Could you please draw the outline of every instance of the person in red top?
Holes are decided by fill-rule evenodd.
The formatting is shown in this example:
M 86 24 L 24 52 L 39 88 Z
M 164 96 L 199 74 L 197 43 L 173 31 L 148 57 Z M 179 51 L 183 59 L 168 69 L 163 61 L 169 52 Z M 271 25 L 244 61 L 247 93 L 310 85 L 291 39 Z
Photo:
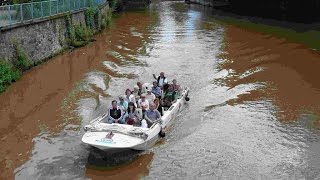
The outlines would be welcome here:
M 174 78 L 171 85 L 170 83 L 169 90 L 169 91 L 179 93 L 181 92 L 181 88 L 180 85 L 177 84 L 177 80 L 175 79 Z

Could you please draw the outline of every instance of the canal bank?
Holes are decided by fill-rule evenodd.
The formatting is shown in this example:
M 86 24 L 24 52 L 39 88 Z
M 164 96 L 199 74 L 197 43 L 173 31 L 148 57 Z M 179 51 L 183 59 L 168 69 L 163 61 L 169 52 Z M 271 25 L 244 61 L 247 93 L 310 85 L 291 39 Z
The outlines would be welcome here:
M 1 6 L 0 9 L 10 9 L 3 12 L 14 12 L 13 14 L 22 14 L 18 17 L 14 16 L 8 13 L 9 19 L 5 16 L 0 18 L 8 19 L 6 24 L 0 23 L 0 93 L 4 91 L 10 84 L 18 80 L 23 72 L 61 53 L 67 49 L 83 46 L 94 40 L 92 38 L 94 34 L 109 26 L 111 15 L 111 10 L 108 3 L 104 0 L 93 1 L 89 0 L 71 4 L 64 1 L 53 1 L 51 0 L 38 2 Z M 32 13 L 32 18 L 26 15 Z M 31 5 L 34 9 L 27 8 Z

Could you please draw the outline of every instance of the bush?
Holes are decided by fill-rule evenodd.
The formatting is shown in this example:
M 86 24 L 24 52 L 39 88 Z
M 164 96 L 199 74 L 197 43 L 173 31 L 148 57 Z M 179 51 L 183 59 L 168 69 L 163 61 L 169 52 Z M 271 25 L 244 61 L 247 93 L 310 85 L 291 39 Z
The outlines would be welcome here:
M 5 91 L 6 87 L 10 85 L 13 82 L 20 78 L 21 74 L 20 71 L 13 69 L 12 65 L 3 61 L 4 60 L 0 60 L 0 93 Z
M 95 27 L 95 21 L 94 17 L 97 12 L 98 12 L 96 8 L 91 7 L 89 8 L 85 11 L 85 18 L 87 27 L 91 28 L 92 29 L 96 28 Z
M 79 25 L 73 25 L 72 20 L 70 15 L 67 15 L 66 18 L 67 27 L 67 31 L 69 36 L 69 44 L 74 47 L 79 47 L 83 46 L 89 42 L 93 36 L 93 32 L 90 27 L 85 26 L 81 24 Z
M 101 15 L 101 22 L 102 20 L 101 25 L 101 26 L 103 29 L 109 27 L 111 22 L 112 12 L 113 11 L 109 10 L 108 11 L 102 14 Z
M 122 8 L 123 4 L 122 0 L 110 0 L 109 3 L 109 5 L 112 9 L 116 11 L 120 11 Z
M 21 70 L 22 71 L 28 69 L 32 64 L 32 62 L 28 56 L 17 42 L 14 42 L 17 54 L 17 59 L 15 63 L 15 67 Z

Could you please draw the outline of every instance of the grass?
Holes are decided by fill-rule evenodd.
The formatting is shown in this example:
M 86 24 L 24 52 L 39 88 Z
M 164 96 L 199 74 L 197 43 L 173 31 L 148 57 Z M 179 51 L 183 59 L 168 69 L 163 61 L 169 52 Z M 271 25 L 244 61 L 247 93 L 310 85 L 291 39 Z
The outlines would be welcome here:
M 8 63 L 3 60 L 0 60 L 0 93 L 4 92 L 8 86 L 20 78 L 21 74 L 21 72 L 20 71 L 15 69 L 12 65 Z
M 289 41 L 293 42 L 300 43 L 312 49 L 314 49 L 318 51 L 320 50 L 320 30 L 312 30 L 304 32 L 298 32 L 292 29 L 290 29 L 274 26 L 257 23 L 254 23 L 248 20 L 242 19 L 238 19 L 230 17 L 224 17 L 222 18 L 215 18 L 217 21 L 223 24 L 228 24 L 251 30 L 257 31 L 268 34 L 287 39 Z
M 14 62 L 13 64 L 9 63 L 2 59 L 0 59 L 0 93 L 4 92 L 9 85 L 16 81 L 20 78 L 23 71 L 30 68 L 32 64 L 32 62 L 29 57 L 22 48 L 20 44 L 16 41 L 14 39 L 13 43 L 16 49 L 16 54 L 17 58 Z
M 41 133 L 42 133 L 48 132 L 48 128 L 49 129 L 47 125 L 43 123 L 40 123 L 39 121 L 38 127 Z

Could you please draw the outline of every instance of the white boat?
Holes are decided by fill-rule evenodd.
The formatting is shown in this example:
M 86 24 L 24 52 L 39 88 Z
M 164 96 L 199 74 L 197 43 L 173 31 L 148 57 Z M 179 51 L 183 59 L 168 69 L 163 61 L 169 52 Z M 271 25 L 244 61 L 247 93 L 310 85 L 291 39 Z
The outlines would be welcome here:
M 99 149 L 104 151 L 125 149 L 144 150 L 148 149 L 154 145 L 160 138 L 160 135 L 164 135 L 174 119 L 179 111 L 181 110 L 185 103 L 185 102 L 189 100 L 188 94 L 189 90 L 188 88 L 184 88 L 181 92 L 181 96 L 168 109 L 163 112 L 163 116 L 161 118 L 161 122 L 157 122 L 153 124 L 150 128 L 137 127 L 130 125 L 114 123 L 110 124 L 106 123 L 108 118 L 108 114 L 105 114 L 91 121 L 89 125 L 85 126 L 84 128 L 86 132 L 82 138 L 82 142 L 89 145 L 93 146 Z

